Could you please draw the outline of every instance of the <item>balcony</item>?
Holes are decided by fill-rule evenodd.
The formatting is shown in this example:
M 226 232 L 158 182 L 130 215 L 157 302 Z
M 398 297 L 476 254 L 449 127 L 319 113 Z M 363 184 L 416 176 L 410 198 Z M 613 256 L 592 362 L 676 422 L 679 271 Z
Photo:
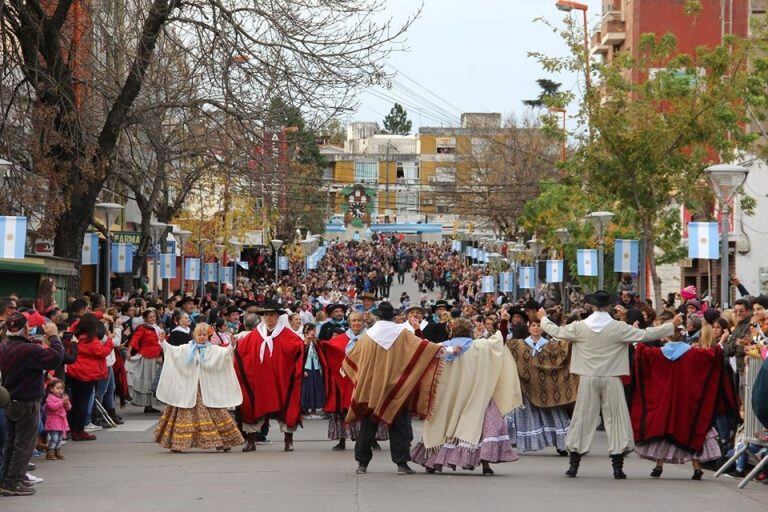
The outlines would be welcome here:
M 622 15 L 621 11 L 608 11 L 603 16 L 600 23 L 595 28 L 590 43 L 591 53 L 596 54 L 608 54 L 614 47 L 622 44 L 626 38 L 626 32 L 625 23 L 622 19 Z

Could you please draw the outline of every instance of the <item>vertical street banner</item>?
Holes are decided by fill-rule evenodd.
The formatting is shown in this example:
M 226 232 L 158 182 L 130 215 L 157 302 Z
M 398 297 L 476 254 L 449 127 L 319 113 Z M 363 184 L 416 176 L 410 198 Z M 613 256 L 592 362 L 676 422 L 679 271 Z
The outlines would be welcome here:
M 205 263 L 203 267 L 203 276 L 205 282 L 217 282 L 218 278 L 217 273 L 218 267 L 217 263 L 213 262 L 214 263 Z
M 636 274 L 639 270 L 639 240 L 634 240 L 616 239 L 614 253 L 614 272 L 621 273 L 631 273 Z
M 589 276 L 593 277 L 598 276 L 598 267 L 597 262 L 598 251 L 595 249 L 577 249 L 577 272 L 579 276 Z
M 84 241 L 81 251 L 81 265 L 97 265 L 99 262 L 99 235 L 95 232 L 90 232 L 85 234 Z
M 230 284 L 234 284 L 234 268 L 231 266 L 223 266 L 219 268 L 220 274 L 220 279 L 221 283 Z
M 487 261 L 487 252 L 484 250 L 480 249 L 479 251 L 478 249 L 478 261 L 481 263 L 486 263 Z
M 278 260 L 278 270 L 283 271 L 288 271 L 289 269 L 289 260 L 287 256 L 280 256 Z
M 455 252 L 461 252 L 461 241 L 457 240 L 453 240 L 451 246 L 451 250 Z
M 499 276 L 499 280 L 500 284 L 499 287 L 499 291 L 503 293 L 512 293 L 514 290 L 514 273 L 510 272 L 502 272 Z
M 2 234 L 2 247 L 0 251 L 0 258 L 15 259 L 24 259 L 25 255 L 25 250 L 27 226 L 27 217 L 23 216 L 0 216 L 0 234 Z
M 200 278 L 201 262 L 200 258 L 186 258 L 185 261 L 184 279 L 191 281 L 198 281 Z
M 546 260 L 546 283 L 559 283 L 563 282 L 564 266 L 563 260 Z
M 688 225 L 688 258 L 693 259 L 720 259 L 719 251 L 720 237 L 717 222 L 690 222 Z
M 472 248 L 471 246 L 467 246 L 465 247 L 464 248 L 464 255 L 468 257 L 471 257 L 472 253 L 471 252 Z
M 518 277 L 519 287 L 522 289 L 533 289 L 535 286 L 535 272 L 534 267 L 530 266 L 524 266 L 519 268 L 518 273 Z
M 477 261 L 479 258 L 479 249 L 474 247 L 471 250 L 471 256 L 473 260 Z
M 176 279 L 176 257 L 175 253 L 161 253 L 159 261 L 160 263 L 160 267 L 159 271 L 161 279 Z
M 133 273 L 133 256 L 134 246 L 129 243 L 113 243 L 111 245 L 111 271 L 114 273 Z
M 317 267 L 317 262 L 316 255 L 314 254 L 310 254 L 306 259 L 306 266 L 307 270 L 315 270 Z
M 495 279 L 493 275 L 482 276 L 482 287 L 481 291 L 484 293 L 495 293 Z

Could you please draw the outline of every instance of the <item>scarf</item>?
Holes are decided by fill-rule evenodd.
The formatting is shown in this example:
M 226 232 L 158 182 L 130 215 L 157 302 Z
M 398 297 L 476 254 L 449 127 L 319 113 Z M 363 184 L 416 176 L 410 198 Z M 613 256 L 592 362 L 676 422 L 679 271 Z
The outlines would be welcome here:
M 211 344 L 208 342 L 201 344 L 197 343 L 195 340 L 189 341 L 189 350 L 187 360 L 187 364 L 191 364 L 195 361 L 195 357 L 197 353 L 201 354 L 199 358 L 201 362 L 204 361 L 205 357 L 206 351 Z
M 260 356 L 260 362 L 263 362 L 266 348 L 269 348 L 269 355 L 272 356 L 273 350 L 273 339 L 279 335 L 285 327 L 285 325 L 279 322 L 273 331 L 271 335 L 267 335 L 266 322 L 261 322 L 257 327 L 257 332 L 261 335 L 263 342 L 260 348 L 259 358 Z
M 190 334 L 190 329 L 187 327 L 180 326 L 176 326 L 172 331 L 172 332 L 176 332 L 177 331 L 182 332 L 186 334 Z
M 397 324 L 391 321 L 386 321 L 380 320 L 373 325 L 367 332 L 367 335 L 378 345 L 385 350 L 389 350 L 408 324 Z
M 158 325 L 154 324 L 150 324 L 145 322 L 142 324 L 145 328 L 149 329 L 153 329 L 159 337 L 162 332 L 162 330 Z
M 467 337 L 456 337 L 458 338 L 453 338 L 440 344 L 445 347 L 460 347 L 461 351 L 458 355 L 454 352 L 450 353 L 446 353 L 445 357 L 446 361 L 451 362 L 453 361 L 465 353 L 472 345 L 474 339 Z
M 354 334 L 350 328 L 345 333 L 349 339 L 348 343 L 345 349 L 345 353 L 348 354 L 354 347 L 361 336 L 366 333 L 365 327 L 358 335 Z
M 524 341 L 526 344 L 532 348 L 532 355 L 535 357 L 543 348 L 549 341 L 547 338 L 541 337 L 538 342 L 534 342 L 532 337 L 528 336 Z
M 612 322 L 615 320 L 609 315 L 609 313 L 601 311 L 595 311 L 586 319 L 584 321 L 588 328 L 594 332 L 599 333 Z
M 424 329 L 429 325 L 427 321 L 426 320 L 422 320 L 419 326 L 419 330 L 423 332 Z M 409 322 L 405 322 L 404 324 L 406 329 L 411 332 L 415 334 L 415 330 L 413 327 Z
M 691 349 L 691 347 L 688 343 L 684 342 L 667 342 L 661 349 L 662 354 L 670 361 L 675 361 L 681 357 Z

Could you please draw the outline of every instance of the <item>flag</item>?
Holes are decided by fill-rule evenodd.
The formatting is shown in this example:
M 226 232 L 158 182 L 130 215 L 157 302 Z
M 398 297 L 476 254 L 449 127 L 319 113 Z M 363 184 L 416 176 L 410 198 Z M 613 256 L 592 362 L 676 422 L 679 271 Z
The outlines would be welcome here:
M 81 250 L 81 265 L 97 265 L 99 262 L 99 235 L 95 232 L 85 233 L 83 246 Z
M 535 274 L 534 267 L 530 266 L 519 267 L 518 273 L 518 277 L 519 287 L 522 289 L 531 289 L 535 287 Z
M 114 273 L 132 273 L 134 245 L 127 243 L 119 243 L 111 242 L 111 271 Z
M 564 266 L 563 260 L 546 260 L 546 283 L 559 283 L 563 282 Z
M 595 249 L 577 249 L 577 271 L 579 276 L 598 276 L 598 256 L 598 251 Z
M 280 256 L 278 260 L 278 269 L 281 271 L 288 271 L 289 269 L 289 261 L 287 256 Z
M 479 249 L 475 247 L 471 248 L 471 256 L 473 260 L 477 261 L 479 257 Z
M 499 286 L 499 291 L 503 293 L 510 293 L 514 291 L 514 274 L 511 272 L 502 272 L 499 276 L 500 285 Z
M 625 273 L 638 273 L 639 267 L 639 240 L 634 240 L 615 239 L 614 262 L 614 272 Z
M 495 293 L 495 279 L 493 275 L 487 276 L 482 276 L 482 287 L 481 291 L 484 293 Z
M 245 270 L 249 270 L 249 263 L 246 261 L 244 261 L 238 260 L 237 263 L 239 266 Z
M 457 240 L 453 240 L 452 242 L 451 249 L 452 251 L 457 252 L 461 252 L 461 241 Z
M 232 266 L 223 266 L 219 268 L 220 274 L 220 279 L 221 283 L 233 284 L 234 280 L 233 279 L 233 272 L 234 270 Z
M 161 253 L 159 259 L 160 265 L 159 274 L 161 279 L 175 279 L 176 275 L 176 258 L 175 253 L 170 252 L 168 253 Z
M 205 282 L 217 282 L 217 271 L 218 265 L 214 262 L 212 263 L 205 263 L 203 269 L 203 276 Z
M 471 252 L 472 248 L 471 246 L 467 246 L 463 249 L 465 256 L 470 257 L 471 257 Z
M 23 216 L 0 216 L 0 232 L 2 235 L 2 250 L 0 250 L 0 258 L 17 259 L 24 259 L 25 255 L 25 251 L 27 224 L 27 217 Z
M 720 237 L 718 230 L 718 226 L 716 222 L 690 222 L 688 225 L 688 258 L 695 259 L 720 259 L 719 251 Z
M 200 280 L 200 266 L 201 260 L 198 258 L 185 258 L 185 280 L 196 281 Z
M 317 267 L 317 260 L 315 254 L 314 254 L 307 256 L 306 262 L 306 266 L 307 270 L 315 270 Z

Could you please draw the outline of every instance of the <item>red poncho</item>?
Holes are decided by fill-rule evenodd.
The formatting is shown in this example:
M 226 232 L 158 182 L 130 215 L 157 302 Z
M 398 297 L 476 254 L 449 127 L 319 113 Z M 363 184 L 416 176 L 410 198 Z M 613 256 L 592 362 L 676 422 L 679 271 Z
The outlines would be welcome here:
M 353 383 L 349 378 L 341 374 L 342 363 L 346 355 L 345 351 L 350 339 L 346 333 L 335 335 L 330 340 L 318 342 L 318 354 L 323 370 L 326 402 L 323 410 L 328 413 L 345 414 L 350 406 L 353 389 Z
M 303 342 L 291 329 L 284 328 L 277 336 L 273 337 L 273 346 L 271 354 L 269 348 L 265 347 L 263 362 L 260 355 L 262 345 L 264 340 L 256 328 L 238 343 L 235 353 L 235 368 L 243 396 L 243 402 L 240 408 L 242 422 L 251 424 L 266 416 L 280 420 L 290 428 L 297 427 L 301 418 L 301 389 L 303 370 L 303 357 L 304 349 Z
M 715 416 L 738 408 L 738 402 L 731 382 L 724 372 L 724 359 L 721 347 L 705 349 L 692 348 L 675 362 L 667 359 L 659 348 L 638 344 L 635 348 L 635 363 L 636 379 L 631 410 L 631 415 L 635 441 L 641 443 L 664 439 L 678 447 L 692 453 L 701 452 L 706 436 L 712 425 Z

